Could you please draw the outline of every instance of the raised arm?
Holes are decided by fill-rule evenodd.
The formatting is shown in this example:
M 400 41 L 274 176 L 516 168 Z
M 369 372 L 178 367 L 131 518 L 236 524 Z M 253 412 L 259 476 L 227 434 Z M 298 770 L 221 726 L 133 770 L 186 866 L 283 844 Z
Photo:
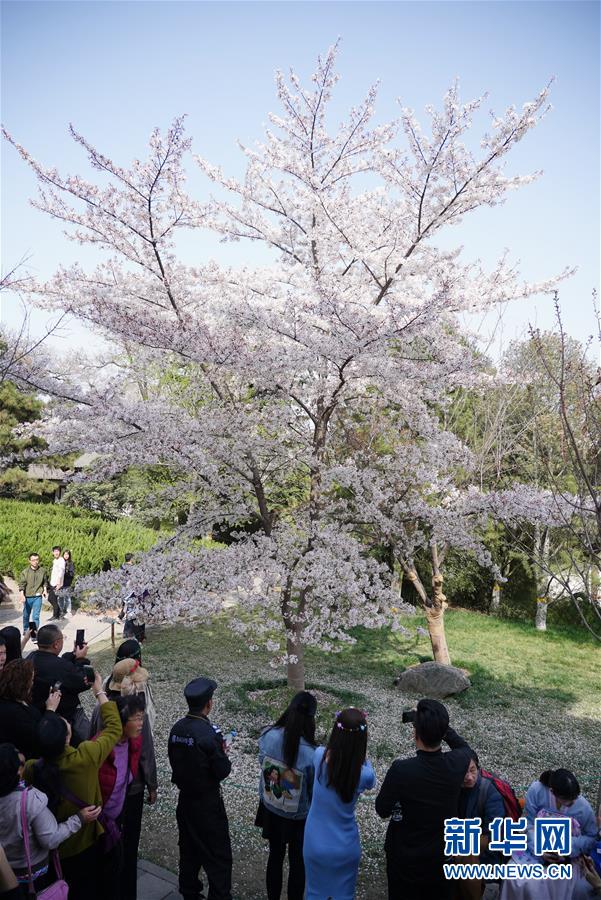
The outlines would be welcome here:
M 375 801 L 375 808 L 378 815 L 382 818 L 388 818 L 392 813 L 395 807 L 400 802 L 400 791 L 401 783 L 398 762 L 393 762 L 386 775 Z

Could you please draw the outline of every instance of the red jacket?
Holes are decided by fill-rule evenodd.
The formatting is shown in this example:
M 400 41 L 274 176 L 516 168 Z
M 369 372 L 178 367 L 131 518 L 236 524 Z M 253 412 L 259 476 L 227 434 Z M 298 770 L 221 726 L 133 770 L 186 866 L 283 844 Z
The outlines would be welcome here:
M 102 803 L 104 806 L 112 794 L 115 785 L 117 772 L 114 760 L 114 752 L 112 749 L 109 755 L 99 769 L 98 778 L 102 796 Z M 139 762 L 142 748 L 142 735 L 129 739 L 129 752 L 128 756 L 129 768 L 134 779 L 137 775 Z

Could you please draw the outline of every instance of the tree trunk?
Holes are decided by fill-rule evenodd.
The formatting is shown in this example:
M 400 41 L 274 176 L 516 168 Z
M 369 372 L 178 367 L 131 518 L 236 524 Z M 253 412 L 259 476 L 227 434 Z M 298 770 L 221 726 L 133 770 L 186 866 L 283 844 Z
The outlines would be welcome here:
M 591 602 L 595 605 L 601 605 L 601 594 L 600 590 L 601 582 L 601 574 L 599 566 L 595 563 L 592 564 L 590 572 L 590 596 Z
M 288 662 L 287 667 L 287 679 L 288 687 L 297 691 L 304 690 L 305 684 L 304 649 L 299 627 L 294 625 L 295 636 L 287 638 L 287 653 L 296 657 L 296 662 Z
M 439 663 L 446 665 L 451 665 L 451 661 L 447 644 L 444 623 L 444 609 L 436 609 L 432 607 L 426 607 L 425 611 L 434 660 Z
M 550 578 L 548 574 L 550 547 L 550 531 L 548 527 L 542 527 L 536 522 L 535 529 L 535 536 L 534 559 L 537 566 L 537 603 L 535 617 L 535 630 L 547 631 L 547 615 L 549 596 Z
M 443 589 L 443 577 L 441 568 L 446 552 L 445 546 L 439 551 L 437 543 L 433 542 L 431 546 L 432 566 L 433 573 L 432 580 L 432 603 L 430 607 L 426 607 L 426 614 L 434 659 L 436 662 L 446 665 L 452 665 L 447 644 L 444 621 L 444 614 L 448 604 Z
M 429 598 L 422 582 L 412 562 L 401 561 L 405 574 L 416 590 L 424 608 L 432 649 L 433 657 L 435 661 L 445 665 L 452 665 L 446 639 L 444 619 L 444 613 L 448 605 L 442 589 L 443 577 L 440 572 L 438 552 L 433 551 L 433 562 L 434 574 L 432 580 L 432 597 Z
M 500 608 L 501 591 L 501 587 L 499 583 L 495 582 L 492 589 L 490 608 L 490 613 L 497 614 Z
M 547 616 L 548 604 L 545 598 L 538 598 L 535 617 L 535 624 L 536 630 L 542 631 L 546 631 L 547 627 Z

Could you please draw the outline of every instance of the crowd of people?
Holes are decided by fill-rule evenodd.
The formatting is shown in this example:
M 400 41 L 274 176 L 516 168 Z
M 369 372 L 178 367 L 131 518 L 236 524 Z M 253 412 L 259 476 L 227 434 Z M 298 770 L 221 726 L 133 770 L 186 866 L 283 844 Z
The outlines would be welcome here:
M 7 896 L 34 896 L 61 877 L 67 883 L 69 900 L 115 897 L 121 900 L 137 900 L 137 859 L 145 791 L 150 804 L 157 800 L 157 777 L 153 735 L 154 708 L 146 670 L 141 666 L 142 646 L 135 638 L 124 641 L 118 649 L 113 670 L 105 679 L 89 665 L 87 643 L 63 654 L 63 635 L 58 625 L 50 623 L 39 628 L 36 649 L 23 659 L 20 640 L 7 628 L 0 633 L 7 656 L 0 669 L 0 845 L 18 883 Z M 97 701 L 90 721 L 81 705 L 81 695 L 91 689 Z M 8 630 L 13 641 L 3 639 Z
M 65 653 L 62 630 L 52 621 L 37 630 L 37 648 L 23 658 L 29 634 L 7 626 L 0 634 L 0 897 L 29 897 L 64 879 L 70 900 L 137 900 L 137 861 L 145 801 L 155 804 L 158 789 L 154 739 L 155 712 L 149 673 L 142 663 L 142 642 L 130 636 L 118 647 L 113 668 L 105 678 L 89 664 L 86 642 Z M 485 891 L 482 879 L 445 880 L 444 820 L 479 817 L 483 825 L 479 856 L 471 861 L 506 862 L 489 848 L 491 822 L 497 818 L 526 816 L 529 845 L 521 858 L 548 865 L 562 860 L 554 853 L 535 858 L 532 835 L 535 820 L 542 815 L 570 818 L 573 876 L 570 882 L 518 880 L 502 882 L 501 900 L 583 900 L 601 895 L 601 879 L 591 859 L 599 840 L 601 789 L 596 812 L 583 796 L 575 774 L 565 769 L 546 770 L 529 786 L 522 811 L 508 785 L 482 768 L 476 750 L 451 728 L 447 708 L 436 700 L 424 699 L 401 719 L 414 731 L 415 753 L 391 764 L 375 796 L 375 814 L 388 821 L 384 847 L 387 883 L 381 885 L 380 896 L 395 900 L 477 900 Z M 268 900 L 279 900 L 283 891 L 290 900 L 351 900 L 355 895 L 362 848 L 355 813 L 360 794 L 376 789 L 376 775 L 368 756 L 369 728 L 367 712 L 351 707 L 336 712 L 326 746 L 316 745 L 317 700 L 310 692 L 300 691 L 274 723 L 264 728 L 258 739 L 258 802 L 255 823 L 269 845 L 264 890 Z M 233 734 L 224 735 L 210 719 L 217 683 L 205 677 L 194 679 L 183 689 L 189 712 L 171 728 L 167 749 L 173 782 L 179 790 L 176 814 L 179 837 L 179 890 L 185 900 L 203 898 L 202 869 L 208 881 L 208 900 L 231 900 L 233 859 L 222 784 L 231 772 L 230 748 Z M 43 573 L 25 582 L 25 603 L 45 585 Z M 96 702 L 91 718 L 86 715 L 80 697 L 91 690 Z M 30 559 L 30 571 L 41 571 L 34 554 Z M 284 865 L 288 858 L 288 879 L 284 892 Z

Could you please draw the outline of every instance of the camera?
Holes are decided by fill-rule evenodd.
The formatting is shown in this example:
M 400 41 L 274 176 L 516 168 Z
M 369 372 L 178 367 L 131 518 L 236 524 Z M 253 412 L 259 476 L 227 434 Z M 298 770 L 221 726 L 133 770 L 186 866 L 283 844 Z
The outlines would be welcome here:
M 412 709 L 403 710 L 402 715 L 402 723 L 406 724 L 410 723 L 414 725 L 416 717 L 416 710 Z

